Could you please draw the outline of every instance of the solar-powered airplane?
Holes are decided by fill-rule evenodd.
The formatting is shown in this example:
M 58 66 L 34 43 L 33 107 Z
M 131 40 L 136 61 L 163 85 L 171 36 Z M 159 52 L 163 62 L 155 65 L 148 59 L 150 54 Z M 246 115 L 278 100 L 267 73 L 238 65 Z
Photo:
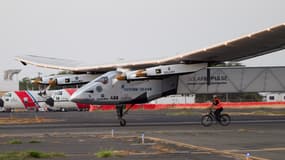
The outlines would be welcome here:
M 132 104 L 145 103 L 160 97 L 177 93 L 177 87 L 180 82 L 180 76 L 183 75 L 196 72 L 209 66 L 214 66 L 229 61 L 239 61 L 266 54 L 283 49 L 285 46 L 285 23 L 280 25 L 268 28 L 262 31 L 251 34 L 210 47 L 199 50 L 178 55 L 168 58 L 150 61 L 143 61 L 139 62 L 88 66 L 81 65 L 75 61 L 67 61 L 62 59 L 34 56 L 30 55 L 28 56 L 16 57 L 23 65 L 30 64 L 42 67 L 65 70 L 78 74 L 86 73 L 90 74 L 102 74 L 78 90 L 71 96 L 70 100 L 74 102 L 100 105 L 101 104 L 112 104 L 116 105 L 118 118 L 121 126 L 126 126 L 126 121 L 123 117 L 131 107 L 124 111 L 124 104 Z M 210 76 L 210 72 L 206 75 Z

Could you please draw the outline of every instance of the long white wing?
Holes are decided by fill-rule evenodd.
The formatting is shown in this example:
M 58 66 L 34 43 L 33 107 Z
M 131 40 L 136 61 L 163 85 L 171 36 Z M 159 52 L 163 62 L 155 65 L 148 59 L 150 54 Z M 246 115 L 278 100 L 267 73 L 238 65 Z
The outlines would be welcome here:
M 283 49 L 284 49 L 285 45 L 285 23 L 280 25 L 272 27 L 262 31 L 251 34 L 246 35 L 242 37 L 232 40 L 207 48 L 195 51 L 182 54 L 172 57 L 164 59 L 148 61 L 144 61 L 129 63 L 110 64 L 102 65 L 97 65 L 85 66 L 78 62 L 71 60 L 66 60 L 54 58 L 35 56 L 32 55 L 15 57 L 17 60 L 24 64 L 30 64 L 42 67 L 65 70 L 76 72 L 104 72 L 117 69 L 115 68 L 126 68 L 137 69 L 155 66 L 160 65 L 182 63 L 198 63 L 203 62 L 214 63 L 218 63 L 226 61 L 238 61 L 266 54 Z

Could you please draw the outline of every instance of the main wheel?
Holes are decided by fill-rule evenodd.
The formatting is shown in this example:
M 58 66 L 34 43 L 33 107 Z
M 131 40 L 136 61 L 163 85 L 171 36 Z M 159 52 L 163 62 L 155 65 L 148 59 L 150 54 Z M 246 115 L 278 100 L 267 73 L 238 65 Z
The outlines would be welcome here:
M 228 126 L 229 125 L 231 121 L 231 117 L 227 114 L 222 114 L 220 120 L 220 124 L 224 126 Z
M 209 115 L 205 115 L 203 116 L 202 116 L 201 120 L 201 124 L 206 127 L 210 126 L 210 124 L 211 126 L 213 122 L 213 118 Z
M 125 119 L 121 119 L 120 122 L 120 126 L 126 126 L 126 120 Z

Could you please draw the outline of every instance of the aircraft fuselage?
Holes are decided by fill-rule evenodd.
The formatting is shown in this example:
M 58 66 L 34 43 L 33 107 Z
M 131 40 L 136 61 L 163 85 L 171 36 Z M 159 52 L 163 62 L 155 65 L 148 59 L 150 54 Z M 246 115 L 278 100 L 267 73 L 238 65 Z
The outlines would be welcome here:
M 94 104 L 98 105 L 107 104 L 132 104 L 145 103 L 157 98 L 168 95 L 176 93 L 177 89 L 178 80 L 178 76 L 171 76 L 163 78 L 158 78 L 139 80 L 130 81 L 126 80 L 118 80 L 116 77 L 122 73 L 118 71 L 111 71 L 97 78 L 86 85 L 79 89 L 72 95 L 71 100 L 75 102 L 82 103 Z

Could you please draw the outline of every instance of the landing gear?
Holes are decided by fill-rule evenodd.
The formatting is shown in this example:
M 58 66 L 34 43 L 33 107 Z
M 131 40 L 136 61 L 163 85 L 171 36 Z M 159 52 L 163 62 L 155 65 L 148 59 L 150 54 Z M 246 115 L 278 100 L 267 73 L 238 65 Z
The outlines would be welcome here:
M 116 109 L 117 115 L 120 125 L 121 126 L 126 126 L 126 120 L 124 119 L 123 118 L 124 115 L 128 113 L 128 111 L 135 105 L 133 104 L 124 112 L 125 107 L 126 109 L 126 105 L 124 104 L 119 104 L 121 105 L 116 105 Z
M 126 126 L 126 120 L 122 118 L 121 120 L 120 118 L 120 126 Z

